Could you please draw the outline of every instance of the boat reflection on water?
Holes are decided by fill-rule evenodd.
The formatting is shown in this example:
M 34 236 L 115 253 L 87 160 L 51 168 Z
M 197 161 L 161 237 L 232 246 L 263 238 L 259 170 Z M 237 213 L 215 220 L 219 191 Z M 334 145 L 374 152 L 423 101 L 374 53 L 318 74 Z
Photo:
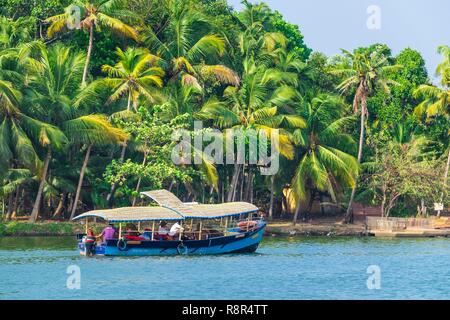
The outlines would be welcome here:
M 184 203 L 167 190 L 156 190 L 141 193 L 160 204 L 155 207 L 129 207 L 106 210 L 96 210 L 87 212 L 76 217 L 72 220 L 85 220 L 86 233 L 77 235 L 78 247 L 81 255 L 134 256 L 173 255 L 200 255 L 234 253 L 255 252 L 262 239 L 266 225 L 265 221 L 258 215 L 258 208 L 250 203 L 242 202 L 235 202 L 219 204 L 210 204 Z M 111 224 L 118 224 L 117 236 L 99 242 L 89 231 L 89 218 L 100 218 Z M 168 233 L 156 227 L 167 222 L 179 225 Z

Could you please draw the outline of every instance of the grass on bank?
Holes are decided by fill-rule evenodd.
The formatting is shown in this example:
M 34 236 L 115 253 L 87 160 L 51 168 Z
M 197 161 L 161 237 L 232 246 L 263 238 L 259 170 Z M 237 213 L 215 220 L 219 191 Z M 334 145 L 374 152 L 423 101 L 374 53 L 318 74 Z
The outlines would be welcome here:
M 62 222 L 54 221 L 34 223 L 15 221 L 11 221 L 7 222 L 0 222 L 0 236 L 53 236 L 74 235 L 78 233 L 84 232 L 84 226 L 80 224 L 71 222 Z M 94 232 L 101 230 L 101 226 L 93 226 L 89 226 L 94 228 Z

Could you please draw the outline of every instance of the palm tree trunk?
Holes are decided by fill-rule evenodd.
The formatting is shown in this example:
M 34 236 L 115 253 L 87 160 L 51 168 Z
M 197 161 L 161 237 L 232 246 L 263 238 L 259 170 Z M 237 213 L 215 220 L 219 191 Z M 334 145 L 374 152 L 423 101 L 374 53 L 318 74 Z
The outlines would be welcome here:
M 113 204 L 114 194 L 117 187 L 117 183 L 113 183 L 113 184 L 111 187 L 110 193 L 107 195 L 107 199 L 108 207 L 111 208 Z M 127 146 L 126 141 L 122 148 L 121 155 L 119 161 L 121 163 L 123 163 Z
M 7 213 L 5 219 L 5 221 L 9 221 L 10 220 L 13 209 L 13 193 L 11 192 L 8 197 L 8 206 Z
M 86 84 L 87 76 L 89 68 L 90 58 L 92 53 L 94 37 L 94 27 L 92 24 L 89 29 L 89 42 L 86 59 L 83 73 L 82 82 L 82 86 L 84 86 Z
M 361 101 L 362 105 L 361 109 L 360 126 L 360 133 L 358 151 L 358 155 L 357 159 L 359 165 L 360 164 L 362 159 L 362 153 L 364 140 L 365 130 L 365 124 L 366 106 L 366 102 L 365 97 L 362 97 Z M 352 190 L 351 196 L 348 204 L 347 211 L 345 217 L 345 222 L 348 223 L 351 219 L 350 220 L 352 213 L 352 206 L 354 198 L 356 191 L 356 186 L 358 178 L 357 176 L 355 179 L 355 186 Z
M 293 220 L 293 226 L 295 226 L 299 215 L 301 210 L 301 201 L 300 199 L 296 200 L 298 201 L 296 209 Z
M 53 219 L 54 218 L 61 216 L 62 211 L 64 207 L 65 197 L 66 199 L 66 194 L 67 193 L 63 192 L 60 197 L 60 199 L 53 215 Z
M 444 195 L 445 191 L 446 193 L 447 181 L 449 172 L 450 162 L 450 148 L 449 148 L 447 161 L 445 170 L 444 175 L 443 186 L 443 190 L 441 194 L 440 201 L 442 203 L 443 203 Z M 437 215 L 439 217 L 441 212 L 439 211 Z
M 245 166 L 243 166 L 242 169 L 242 177 L 240 183 L 241 183 L 240 186 L 239 200 L 242 201 L 243 201 L 243 191 L 245 183 L 247 179 L 246 180 L 245 170 Z M 233 201 L 235 200 L 234 198 Z
M 43 190 L 45 183 L 50 161 L 51 159 L 51 148 L 49 147 L 47 151 L 46 157 L 44 162 L 44 166 L 41 181 L 38 190 L 38 191 L 29 221 L 34 223 L 37 220 L 41 203 Z
M 6 198 L 2 197 L 2 206 L 1 217 L 5 216 L 5 220 L 6 219 L 5 210 L 5 199 Z
M 20 192 L 20 187 L 17 187 L 14 199 L 13 210 L 11 215 L 11 219 L 15 219 L 17 215 L 18 206 L 19 202 Z
M 141 176 L 139 176 L 137 184 L 135 190 L 136 193 L 140 193 L 139 192 L 141 181 Z M 142 166 L 145 166 L 147 158 L 147 152 L 144 153 L 144 158 L 142 164 Z M 136 203 L 137 197 L 138 196 L 134 196 L 133 198 L 132 205 L 134 207 Z
M 227 195 L 227 202 L 229 202 L 233 201 L 234 196 L 236 188 L 237 181 L 240 174 L 240 170 L 241 166 L 240 164 L 236 164 L 235 163 L 233 176 L 230 184 L 230 188 Z
M 130 111 L 131 107 L 131 89 L 129 92 L 127 106 L 127 111 Z
M 79 180 L 75 196 L 75 198 L 72 209 L 71 210 L 70 221 L 73 217 L 74 218 L 77 207 L 78 202 L 80 195 L 83 182 L 84 176 L 88 163 L 92 147 L 92 144 L 89 144 L 88 149 L 87 147 L 86 153 L 82 167 L 80 173 Z
M 273 220 L 273 214 L 274 196 L 274 181 L 275 175 L 272 175 L 270 179 L 271 180 L 270 193 L 270 198 L 269 215 L 269 220 Z
M 242 200 L 249 202 L 251 202 L 253 185 L 254 175 L 254 174 L 249 166 L 248 171 L 247 178 L 247 182 L 246 189 L 244 193 L 244 197 Z

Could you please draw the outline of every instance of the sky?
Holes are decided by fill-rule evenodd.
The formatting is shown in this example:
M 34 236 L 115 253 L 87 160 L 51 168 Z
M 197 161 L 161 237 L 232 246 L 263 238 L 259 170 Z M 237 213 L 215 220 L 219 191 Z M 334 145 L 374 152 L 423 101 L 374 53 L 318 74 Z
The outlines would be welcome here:
M 394 55 L 399 53 L 403 49 L 409 47 L 420 52 L 425 60 L 430 77 L 435 81 L 435 70 L 442 58 L 437 52 L 437 47 L 444 44 L 450 46 L 450 0 L 264 0 L 269 7 L 280 12 L 288 22 L 298 25 L 303 35 L 306 45 L 316 51 L 322 52 L 329 56 L 340 53 L 341 48 L 349 50 L 375 43 L 385 43 L 392 49 Z M 228 3 L 238 10 L 242 8 L 239 0 L 228 0 Z M 252 3 L 257 3 L 262 1 L 251 0 Z M 372 6 L 376 6 L 374 10 Z

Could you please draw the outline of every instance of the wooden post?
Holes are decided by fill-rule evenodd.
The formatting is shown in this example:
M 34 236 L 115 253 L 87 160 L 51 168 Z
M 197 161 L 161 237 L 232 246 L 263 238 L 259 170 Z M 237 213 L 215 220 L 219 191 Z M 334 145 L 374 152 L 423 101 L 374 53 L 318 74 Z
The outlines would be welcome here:
M 121 239 L 122 235 L 122 223 L 119 223 L 119 239 Z
M 248 218 L 247 229 L 247 233 L 249 231 L 249 227 L 252 215 L 252 213 L 249 213 Z
M 202 232 L 202 220 L 200 220 L 199 235 L 199 240 L 201 240 Z
M 139 220 L 138 225 L 138 232 L 140 232 L 141 228 L 141 223 Z
M 85 233 L 87 236 L 88 232 L 88 218 L 86 218 L 85 229 Z
M 155 227 L 155 221 L 153 221 L 152 226 L 152 232 L 151 241 L 154 241 L 154 237 Z
M 228 223 L 228 218 L 229 217 L 225 218 L 225 228 L 224 235 L 226 236 L 227 235 Z
M 220 221 L 220 227 L 222 227 L 222 220 L 223 218 L 221 216 Z

